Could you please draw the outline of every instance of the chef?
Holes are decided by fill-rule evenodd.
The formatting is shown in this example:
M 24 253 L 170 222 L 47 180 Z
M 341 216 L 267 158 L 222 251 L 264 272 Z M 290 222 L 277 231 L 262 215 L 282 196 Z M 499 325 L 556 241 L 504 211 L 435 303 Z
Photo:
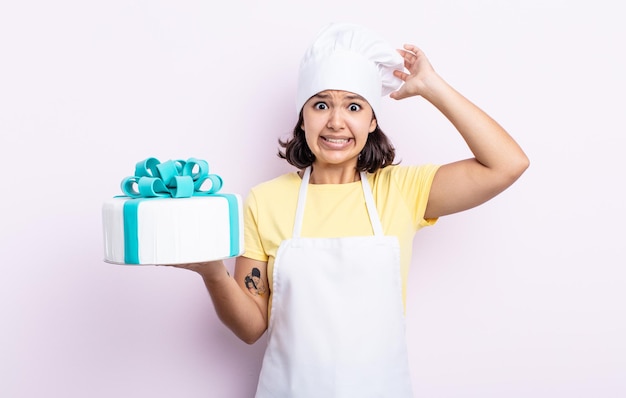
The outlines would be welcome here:
M 368 28 L 348 23 L 330 23 L 322 29 L 305 52 L 300 65 L 296 98 L 297 122 L 289 139 L 279 141 L 279 156 L 297 169 L 251 188 L 245 204 L 245 253 L 236 260 L 234 276 L 230 276 L 221 261 L 181 266 L 198 272 L 203 278 L 221 320 L 241 339 L 251 344 L 268 332 L 268 341 L 258 381 L 256 398 L 341 397 L 412 397 L 404 314 L 408 273 L 415 233 L 445 215 L 460 212 L 484 203 L 511 185 L 529 165 L 526 155 L 509 134 L 488 115 L 450 86 L 434 69 L 421 49 L 409 43 L 397 50 Z M 401 165 L 395 161 L 395 148 L 381 128 L 378 117 L 384 97 L 396 100 L 419 96 L 433 105 L 451 122 L 472 153 L 471 157 L 442 165 Z M 414 118 L 408 117 L 407 131 L 415 131 Z

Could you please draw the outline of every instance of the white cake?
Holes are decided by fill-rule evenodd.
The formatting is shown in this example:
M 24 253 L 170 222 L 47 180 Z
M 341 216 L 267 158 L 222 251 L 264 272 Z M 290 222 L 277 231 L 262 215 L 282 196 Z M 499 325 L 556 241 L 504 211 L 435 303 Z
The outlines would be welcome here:
M 210 261 L 234 257 L 243 254 L 243 225 L 242 202 L 240 195 L 234 194 L 211 193 L 179 198 L 165 196 L 155 197 L 115 197 L 105 201 L 102 207 L 102 213 L 104 244 L 104 261 L 117 264 L 177 264 Z
M 243 253 L 242 199 L 237 194 L 225 194 L 221 196 L 207 196 L 184 198 L 156 198 L 146 199 L 114 198 L 104 202 L 102 212 L 104 232 L 105 261 L 118 264 L 175 264 L 208 261 L 237 256 Z

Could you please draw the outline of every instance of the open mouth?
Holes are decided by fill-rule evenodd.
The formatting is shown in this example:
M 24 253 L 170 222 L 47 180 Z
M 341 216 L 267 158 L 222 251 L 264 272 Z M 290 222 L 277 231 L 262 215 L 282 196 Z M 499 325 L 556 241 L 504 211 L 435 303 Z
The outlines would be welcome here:
M 348 143 L 351 139 L 352 138 L 334 138 L 322 137 L 322 139 L 330 143 L 335 144 L 344 144 Z

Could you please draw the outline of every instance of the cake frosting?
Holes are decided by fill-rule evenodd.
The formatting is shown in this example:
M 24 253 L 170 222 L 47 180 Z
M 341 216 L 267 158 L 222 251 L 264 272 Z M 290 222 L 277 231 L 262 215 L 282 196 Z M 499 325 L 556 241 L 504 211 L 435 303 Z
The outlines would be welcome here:
M 238 256 L 243 253 L 243 229 L 242 200 L 240 194 L 218 193 L 222 185 L 222 179 L 215 174 L 209 174 L 206 161 L 193 158 L 161 163 L 156 158 L 149 158 L 137 163 L 134 175 L 122 180 L 121 188 L 124 194 L 104 201 L 102 208 L 104 247 L 104 261 L 116 264 L 177 264 L 209 261 Z

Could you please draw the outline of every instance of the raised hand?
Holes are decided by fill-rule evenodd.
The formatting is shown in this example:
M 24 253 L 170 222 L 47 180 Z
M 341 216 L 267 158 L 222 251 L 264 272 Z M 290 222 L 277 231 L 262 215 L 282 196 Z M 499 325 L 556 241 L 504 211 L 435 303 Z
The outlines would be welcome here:
M 400 71 L 394 71 L 394 75 L 405 82 L 397 91 L 391 93 L 390 97 L 397 100 L 413 96 L 422 95 L 427 93 L 429 83 L 434 79 L 440 79 L 423 51 L 414 45 L 410 44 L 405 44 L 402 49 L 397 50 L 404 59 L 404 65 L 408 72 Z

